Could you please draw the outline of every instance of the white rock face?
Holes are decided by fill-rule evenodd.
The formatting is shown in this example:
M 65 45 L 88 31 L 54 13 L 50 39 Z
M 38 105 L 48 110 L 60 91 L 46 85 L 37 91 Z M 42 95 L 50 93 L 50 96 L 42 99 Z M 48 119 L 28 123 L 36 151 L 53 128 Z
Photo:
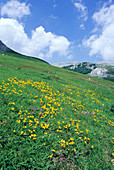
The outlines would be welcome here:
M 94 76 L 103 77 L 107 77 L 108 73 L 108 70 L 104 68 L 98 68 L 94 69 L 90 74 L 89 72 L 89 75 Z

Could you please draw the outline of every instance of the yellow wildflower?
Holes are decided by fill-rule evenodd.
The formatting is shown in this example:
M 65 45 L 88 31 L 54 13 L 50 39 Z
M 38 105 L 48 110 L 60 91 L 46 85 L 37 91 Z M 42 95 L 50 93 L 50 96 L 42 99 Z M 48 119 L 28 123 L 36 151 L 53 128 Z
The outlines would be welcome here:
M 12 106 L 11 110 L 14 111 L 14 108 Z
M 54 148 L 52 151 L 55 152 Z
M 22 131 L 20 132 L 21 136 L 24 132 Z
M 53 154 L 52 155 L 51 153 L 50 158 L 52 158 Z
M 45 132 L 43 133 L 47 135 L 47 132 Z
M 76 149 L 74 147 L 74 152 L 76 152 Z
M 87 129 L 86 129 L 86 130 L 87 135 L 89 130 Z

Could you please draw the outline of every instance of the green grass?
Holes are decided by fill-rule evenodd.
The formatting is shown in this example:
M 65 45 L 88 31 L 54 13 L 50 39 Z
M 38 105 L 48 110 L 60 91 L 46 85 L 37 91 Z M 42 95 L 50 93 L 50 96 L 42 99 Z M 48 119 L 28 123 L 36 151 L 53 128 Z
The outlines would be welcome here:
M 4 56 L 0 54 L 0 168 L 3 169 L 39 169 L 79 169 L 83 170 L 102 169 L 113 169 L 114 163 L 114 138 L 113 133 L 114 119 L 114 83 L 106 80 L 99 79 L 60 68 L 55 67 L 38 60 L 17 55 L 11 56 L 5 52 Z

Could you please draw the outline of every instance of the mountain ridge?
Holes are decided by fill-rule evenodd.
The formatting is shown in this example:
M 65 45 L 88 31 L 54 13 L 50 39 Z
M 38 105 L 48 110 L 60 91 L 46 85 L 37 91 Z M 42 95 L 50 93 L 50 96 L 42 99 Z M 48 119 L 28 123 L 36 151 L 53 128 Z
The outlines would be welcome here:
M 8 47 L 0 40 L 0 52 L 3 52 L 2 56 L 3 55 L 5 54 L 3 53 L 8 53 L 17 54 L 18 56 L 23 58 L 24 56 L 24 58 L 28 57 L 34 59 L 39 60 L 48 64 L 50 64 L 48 62 L 39 58 L 25 55 L 17 52 Z
M 51 64 L 54 66 L 63 68 L 73 71 L 78 72 L 83 74 L 87 74 L 91 76 L 95 76 L 100 78 L 104 78 L 107 79 L 105 78 L 110 77 L 112 80 L 114 76 L 114 63 L 109 62 L 105 62 L 105 61 L 103 62 L 99 62 L 95 63 L 89 62 L 69 62 L 61 63 L 57 63 Z

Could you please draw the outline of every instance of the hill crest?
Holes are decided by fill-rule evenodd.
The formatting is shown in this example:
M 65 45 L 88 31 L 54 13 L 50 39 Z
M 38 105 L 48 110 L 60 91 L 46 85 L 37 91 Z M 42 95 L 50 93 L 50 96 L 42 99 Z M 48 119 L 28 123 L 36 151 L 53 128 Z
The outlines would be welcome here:
M 12 53 L 13 55 L 13 53 L 18 55 L 18 57 L 25 58 L 32 58 L 38 60 L 39 60 L 48 64 L 50 64 L 44 60 L 41 59 L 36 57 L 28 56 L 25 55 L 17 52 L 8 47 L 0 40 L 0 52 L 2 52 L 6 53 L 4 52 L 8 53 Z
M 0 51 L 3 52 L 12 52 L 14 51 L 9 48 L 0 40 Z

